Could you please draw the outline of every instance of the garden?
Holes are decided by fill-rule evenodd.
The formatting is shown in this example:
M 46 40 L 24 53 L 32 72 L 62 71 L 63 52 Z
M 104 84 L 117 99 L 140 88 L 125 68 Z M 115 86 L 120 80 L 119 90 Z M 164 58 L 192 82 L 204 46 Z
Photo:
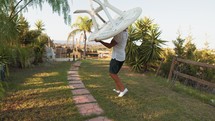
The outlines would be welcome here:
M 189 79 L 182 78 L 173 73 L 173 80 L 168 80 L 168 76 L 170 71 L 173 58 L 178 58 L 206 64 L 214 67 L 215 61 L 215 50 L 209 48 L 209 43 L 205 43 L 204 48 L 198 49 L 193 41 L 194 37 L 190 34 L 183 38 L 179 32 L 175 40 L 171 40 L 174 46 L 173 48 L 164 48 L 164 44 L 168 41 L 161 38 L 162 30 L 151 18 L 147 17 L 140 18 L 134 23 L 128 27 L 129 36 L 126 48 L 126 60 L 119 75 L 123 82 L 130 91 L 122 98 L 118 98 L 112 90 L 115 86 L 113 80 L 108 76 L 109 58 L 105 59 L 95 58 L 94 59 L 86 57 L 87 38 L 85 34 L 91 32 L 92 24 L 92 20 L 85 16 L 79 16 L 74 23 L 70 24 L 70 16 L 68 16 L 69 8 L 68 1 L 37 0 L 23 1 L 12 1 L 2 0 L 0 3 L 0 101 L 0 120 L 4 121 L 19 120 L 57 120 L 80 121 L 95 117 L 95 115 L 89 116 L 82 116 L 75 105 L 67 77 L 69 69 L 75 61 L 64 62 L 49 61 L 45 55 L 47 46 L 54 47 L 54 43 L 45 32 L 45 25 L 42 20 L 35 21 L 35 29 L 30 29 L 28 20 L 22 15 L 22 11 L 26 10 L 27 6 L 42 7 L 43 2 L 47 2 L 52 7 L 54 12 L 62 13 L 66 23 L 71 25 L 71 32 L 68 36 L 68 40 L 75 36 L 84 35 L 83 39 L 84 47 L 79 49 L 85 50 L 82 56 L 76 60 L 81 63 L 78 73 L 82 82 L 94 97 L 104 112 L 101 116 L 105 115 L 109 119 L 117 121 L 130 121 L 153 120 L 165 121 L 182 120 L 193 120 L 197 121 L 208 120 L 215 120 L 214 114 L 215 98 L 215 89 Z M 176 70 L 190 75 L 213 84 L 215 83 L 215 69 L 200 67 L 188 64 L 175 63 L 177 64 Z

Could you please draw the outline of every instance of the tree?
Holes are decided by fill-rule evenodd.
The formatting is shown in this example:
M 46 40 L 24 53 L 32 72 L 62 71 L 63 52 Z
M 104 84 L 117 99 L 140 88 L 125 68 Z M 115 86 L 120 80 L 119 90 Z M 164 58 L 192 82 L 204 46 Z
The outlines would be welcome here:
M 77 30 L 73 30 L 73 31 L 69 33 L 67 40 L 67 44 L 69 44 L 71 39 L 72 39 L 72 41 L 73 45 L 72 43 L 73 47 L 72 48 L 74 49 L 70 50 L 69 48 L 67 53 L 69 53 L 69 58 L 70 56 L 71 51 L 73 53 L 73 61 L 77 60 L 76 59 L 76 55 L 75 54 L 77 50 L 77 43 L 78 45 L 77 40 L 75 43 L 75 36 L 78 32 L 79 34 L 79 30 L 75 29 Z M 80 37 L 82 36 L 81 34 Z
M 148 69 L 148 63 L 150 63 L 156 60 L 159 60 L 161 56 L 162 52 L 161 45 L 162 45 L 167 41 L 162 40 L 159 38 L 161 34 L 161 31 L 160 31 L 158 26 L 155 24 L 153 24 L 149 29 L 148 33 L 146 37 L 147 38 L 144 44 L 143 42 L 142 45 L 141 45 L 144 56 L 142 56 L 144 61 L 144 67 L 146 72 Z
M 68 38 L 71 38 L 69 37 L 74 36 L 74 33 L 83 33 L 84 35 L 84 58 L 86 58 L 86 45 L 87 37 L 86 33 L 89 32 L 91 32 L 92 22 L 91 18 L 90 20 L 88 16 L 84 16 L 84 17 L 79 16 L 76 21 L 77 22 L 73 23 L 71 27 L 72 27 L 73 31 L 69 34 Z
M 35 24 L 36 27 L 38 31 L 42 31 L 41 32 L 45 30 L 44 26 L 45 28 L 45 26 L 43 22 L 41 21 L 43 20 L 38 20 Z
M 142 19 L 138 19 L 133 25 L 129 27 L 129 37 L 126 49 L 126 57 L 127 55 L 126 61 L 131 65 L 133 69 L 137 71 L 148 70 L 148 65 L 154 61 L 160 58 L 162 52 L 161 45 L 165 43 L 165 41 L 164 41 L 159 38 L 161 34 L 161 32 L 159 29 L 158 25 L 157 25 L 152 22 L 154 21 L 149 18 L 146 17 Z M 135 45 L 136 42 L 141 42 L 140 46 Z
M 187 43 L 185 45 L 185 50 L 186 58 L 189 59 L 194 60 L 195 58 L 194 57 L 195 55 L 194 54 L 196 50 L 196 45 L 192 43 L 193 39 L 192 35 L 190 33 L 186 38 Z
M 25 10 L 27 10 L 28 7 L 32 7 L 32 6 L 37 7 L 39 6 L 42 10 L 42 5 L 45 1 L 46 2 L 52 7 L 53 12 L 57 12 L 59 14 L 63 13 L 64 17 L 65 23 L 70 23 L 71 19 L 70 14 L 69 16 L 70 8 L 68 2 L 68 0 L 17 0 L 0 0 L 0 42 L 12 40 L 11 41 L 17 40 L 16 39 L 18 35 L 17 27 L 18 23 L 17 22 L 19 14 Z
M 23 15 L 22 14 L 19 18 L 18 23 L 18 27 L 17 27 L 19 35 L 18 38 L 18 42 L 22 44 L 26 43 L 25 42 L 26 37 L 29 31 L 29 24 L 26 19 L 25 19 Z
M 46 2 L 52 7 L 53 12 L 57 12 L 59 14 L 63 13 L 66 24 L 68 22 L 70 22 L 70 17 L 68 13 L 70 12 L 70 7 L 68 3 L 68 0 L 17 0 L 1 0 L 0 3 L 0 11 L 4 13 L 12 20 L 19 15 L 19 13 L 23 11 L 23 10 L 27 10 L 28 7 L 33 7 L 31 6 L 38 7 L 39 5 L 40 9 L 42 9 L 42 5 L 45 1 Z
M 34 41 L 34 45 L 33 48 L 34 46 L 34 51 L 35 55 L 34 64 L 42 63 L 43 61 L 43 57 L 45 50 L 45 45 L 48 44 L 49 39 L 50 39 L 48 35 L 43 33 L 41 33 L 37 38 L 35 42 Z
M 185 47 L 184 46 L 185 39 L 182 39 L 180 33 L 175 41 L 174 39 L 173 42 L 173 43 L 175 47 L 174 49 L 175 53 L 178 57 L 183 58 L 184 56 Z

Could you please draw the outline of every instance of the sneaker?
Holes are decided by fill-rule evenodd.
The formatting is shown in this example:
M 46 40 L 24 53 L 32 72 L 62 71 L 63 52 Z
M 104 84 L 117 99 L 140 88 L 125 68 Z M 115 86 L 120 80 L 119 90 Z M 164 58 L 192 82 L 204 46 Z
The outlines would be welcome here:
M 125 95 L 128 91 L 128 89 L 126 87 L 123 92 L 119 92 L 121 93 L 117 96 L 120 97 L 121 97 Z
M 120 91 L 115 89 L 113 89 L 114 92 L 119 93 L 120 93 Z

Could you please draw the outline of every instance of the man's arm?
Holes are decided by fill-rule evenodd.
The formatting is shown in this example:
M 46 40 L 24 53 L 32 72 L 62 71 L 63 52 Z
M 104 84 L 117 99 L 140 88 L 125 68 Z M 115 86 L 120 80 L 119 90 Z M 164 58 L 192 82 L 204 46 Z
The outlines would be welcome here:
M 117 43 L 113 38 L 111 42 L 112 43 L 106 43 L 102 41 L 98 41 L 106 47 L 109 48 L 111 48 L 117 44 Z

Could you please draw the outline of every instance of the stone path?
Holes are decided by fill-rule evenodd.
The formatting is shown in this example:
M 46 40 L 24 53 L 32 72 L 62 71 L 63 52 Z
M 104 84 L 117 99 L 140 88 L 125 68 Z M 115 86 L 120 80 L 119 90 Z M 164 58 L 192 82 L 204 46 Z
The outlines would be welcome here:
M 98 117 L 96 117 L 85 121 L 113 121 L 109 119 L 108 118 L 103 116 L 104 115 L 104 111 L 101 109 L 96 100 L 85 87 L 85 86 L 81 80 L 78 73 L 78 70 L 81 64 L 81 62 L 77 62 L 75 63 L 74 63 L 68 72 L 68 77 L 69 85 L 71 89 L 71 91 L 73 95 L 73 99 L 81 115 L 86 116 L 94 115 Z

